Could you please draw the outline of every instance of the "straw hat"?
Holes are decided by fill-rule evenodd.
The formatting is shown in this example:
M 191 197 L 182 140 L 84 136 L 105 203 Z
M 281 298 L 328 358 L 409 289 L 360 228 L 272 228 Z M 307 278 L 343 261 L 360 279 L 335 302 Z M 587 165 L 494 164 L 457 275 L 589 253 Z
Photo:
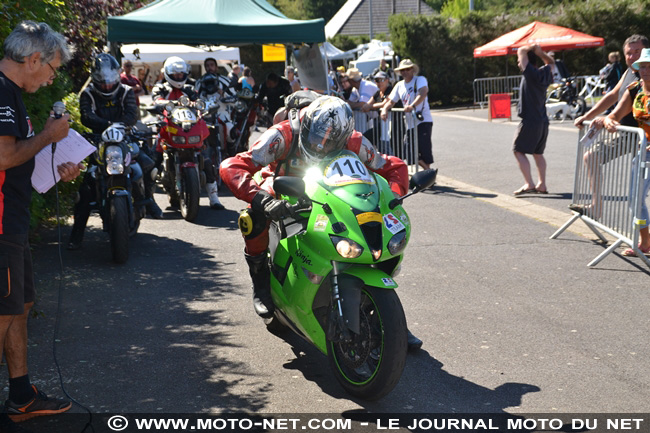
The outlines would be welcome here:
M 400 62 L 398 67 L 394 69 L 397 73 L 398 72 L 402 70 L 412 68 L 414 72 L 414 74 L 418 74 L 419 70 L 419 67 L 409 59 L 405 59 L 401 61 Z
M 356 68 L 351 68 L 347 70 L 347 76 L 352 80 L 356 81 L 360 81 L 362 78 L 362 74 L 360 70 Z
M 640 58 L 635 62 L 631 65 L 635 70 L 639 70 L 640 64 L 641 63 L 643 63 L 650 62 L 650 48 L 643 48 L 642 51 Z

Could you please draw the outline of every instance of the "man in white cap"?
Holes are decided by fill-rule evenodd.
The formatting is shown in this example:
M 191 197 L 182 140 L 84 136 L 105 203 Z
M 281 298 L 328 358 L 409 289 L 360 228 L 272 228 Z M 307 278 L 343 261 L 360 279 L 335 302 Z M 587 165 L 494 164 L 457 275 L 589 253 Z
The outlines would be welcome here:
M 382 120 L 386 120 L 389 112 L 396 102 L 401 100 L 406 113 L 414 113 L 415 119 L 414 123 L 409 122 L 417 128 L 418 146 L 418 162 L 421 167 L 425 169 L 429 169 L 434 160 L 432 152 L 432 142 L 431 138 L 433 121 L 427 100 L 428 90 L 428 82 L 426 78 L 418 75 L 419 70 L 418 66 L 409 59 L 405 59 L 400 62 L 399 66 L 395 69 L 404 79 L 396 84 L 389 96 L 388 101 L 381 110 L 381 116 Z

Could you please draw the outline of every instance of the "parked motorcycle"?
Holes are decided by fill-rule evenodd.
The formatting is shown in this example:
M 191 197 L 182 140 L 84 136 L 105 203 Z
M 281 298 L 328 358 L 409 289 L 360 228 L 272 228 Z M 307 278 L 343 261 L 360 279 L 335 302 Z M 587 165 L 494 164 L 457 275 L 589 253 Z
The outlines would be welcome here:
M 255 126 L 257 114 L 257 104 L 253 92 L 249 89 L 243 89 L 237 93 L 237 99 L 235 103 L 230 106 L 230 118 L 234 125 L 230 132 L 230 137 L 233 141 L 229 141 L 228 150 L 229 156 L 233 156 L 238 153 L 248 150 L 249 140 L 251 133 L 251 128 Z
M 203 172 L 204 159 L 201 153 L 205 141 L 210 134 L 206 123 L 202 118 L 202 112 L 205 108 L 205 103 L 200 99 L 192 103 L 187 96 L 182 96 L 176 101 L 168 101 L 164 107 L 164 121 L 160 128 L 158 135 L 158 145 L 163 154 L 163 169 L 161 175 L 161 183 L 169 197 L 170 205 L 180 207 L 181 214 L 186 221 L 192 221 L 198 216 L 200 192 L 205 183 Z
M 582 115 L 586 112 L 586 102 L 584 98 L 578 95 L 579 91 L 577 88 L 576 77 L 571 77 L 567 78 L 563 78 L 560 84 L 552 84 L 548 89 L 546 103 L 566 102 L 569 106 L 569 116 L 574 119 Z
M 139 177 L 134 178 L 133 166 L 140 150 L 137 140 L 137 132 L 127 136 L 124 126 L 116 123 L 110 126 L 101 134 L 84 134 L 87 140 L 96 145 L 96 150 L 90 159 L 88 171 L 95 181 L 97 202 L 91 203 L 100 214 L 103 224 L 103 230 L 109 233 L 112 258 L 117 263 L 123 263 L 127 261 L 129 254 L 129 237 L 136 234 L 140 221 L 145 215 L 144 187 L 140 171 Z M 137 188 L 141 202 L 135 203 L 133 191 Z
M 355 153 L 345 150 L 308 171 L 304 178 L 292 177 L 277 177 L 273 183 L 277 195 L 291 201 L 297 217 L 271 222 L 269 251 L 271 274 L 272 297 L 276 307 L 274 317 L 265 321 L 268 329 L 275 332 L 288 327 L 314 345 L 326 355 L 337 380 L 347 392 L 358 398 L 376 400 L 389 393 L 399 381 L 405 364 L 407 349 L 407 331 L 404 313 L 396 291 L 397 285 L 395 281 L 411 231 L 408 215 L 401 205 L 403 199 L 434 184 L 436 170 L 419 171 L 410 179 L 413 192 L 397 199 L 384 178 L 369 171 Z M 239 224 L 246 224 L 246 217 Z

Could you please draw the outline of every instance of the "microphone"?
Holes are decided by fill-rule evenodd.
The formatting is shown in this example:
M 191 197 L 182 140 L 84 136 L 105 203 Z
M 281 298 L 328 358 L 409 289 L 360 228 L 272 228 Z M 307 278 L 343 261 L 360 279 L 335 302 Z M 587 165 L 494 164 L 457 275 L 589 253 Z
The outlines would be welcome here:
M 64 103 L 60 101 L 56 101 L 53 105 L 54 118 L 57 119 L 61 118 L 64 113 L 66 108 Z M 52 155 L 55 152 L 57 143 L 53 141 L 52 146 Z
M 57 118 L 61 118 L 64 113 L 66 108 L 64 103 L 60 101 L 58 101 L 53 104 L 53 108 L 52 109 L 54 113 L 54 118 L 59 119 Z

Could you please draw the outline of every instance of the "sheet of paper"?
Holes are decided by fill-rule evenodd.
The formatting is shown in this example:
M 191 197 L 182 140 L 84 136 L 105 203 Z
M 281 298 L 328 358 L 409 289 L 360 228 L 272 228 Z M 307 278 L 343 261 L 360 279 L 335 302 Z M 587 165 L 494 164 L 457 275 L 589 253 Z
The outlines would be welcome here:
M 604 128 L 597 128 L 595 124 L 591 124 L 589 128 L 580 141 L 581 147 L 586 148 L 591 147 L 600 134 Z
M 78 163 L 82 161 L 89 155 L 94 152 L 96 148 L 86 140 L 76 131 L 70 129 L 67 137 L 57 143 L 56 149 L 54 153 L 54 177 L 52 171 L 52 146 L 51 144 L 42 149 L 35 157 L 35 165 L 31 180 L 33 188 L 40 193 L 45 193 L 60 180 L 60 176 L 56 167 L 66 162 Z

